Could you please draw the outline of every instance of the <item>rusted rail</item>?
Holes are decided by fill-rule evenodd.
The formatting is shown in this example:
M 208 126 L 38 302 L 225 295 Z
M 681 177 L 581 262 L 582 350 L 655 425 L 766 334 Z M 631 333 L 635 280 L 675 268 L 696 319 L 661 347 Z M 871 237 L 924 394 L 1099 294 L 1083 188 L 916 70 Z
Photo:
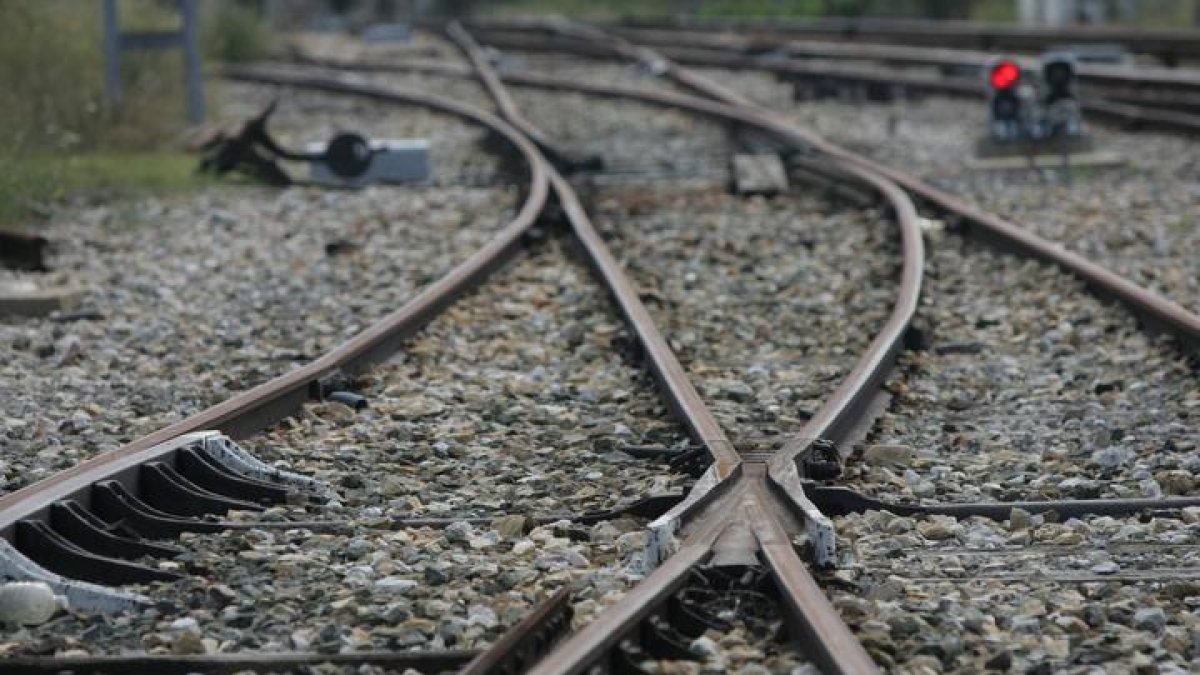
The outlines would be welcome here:
M 735 475 L 720 469 L 720 456 L 713 452 L 719 469 L 697 487 L 688 502 L 652 525 L 664 548 L 678 527 L 687 526 L 681 550 L 670 556 L 653 574 L 595 621 L 540 663 L 533 673 L 573 673 L 612 666 L 615 652 L 650 617 L 659 612 L 672 593 L 683 584 L 691 570 L 702 564 L 755 564 L 761 557 L 782 592 L 793 628 L 805 652 L 830 673 L 874 673 L 875 666 L 816 585 L 792 543 L 792 534 L 803 526 L 819 530 L 829 525 L 814 509 L 790 514 L 790 504 L 780 501 L 779 489 L 792 498 L 792 504 L 804 502 L 803 486 L 796 482 L 770 484 L 766 465 L 759 461 L 746 461 Z M 903 268 L 896 304 L 886 324 L 838 392 L 823 409 L 824 419 L 836 420 L 850 410 L 860 411 L 889 371 L 916 308 L 920 290 L 923 253 L 916 210 L 906 194 L 889 181 L 838 162 L 843 178 L 854 179 L 877 191 L 891 206 L 900 228 Z M 648 315 L 592 226 L 584 208 L 566 181 L 552 173 L 551 180 L 569 221 L 600 272 L 617 295 L 623 311 L 637 330 L 654 330 Z M 475 41 L 457 25 L 450 30 L 506 118 L 515 125 L 528 126 Z M 831 546 L 830 532 L 824 530 L 814 535 Z M 671 354 L 672 365 L 684 383 L 688 382 Z M 696 405 L 710 421 L 711 417 L 697 397 Z M 710 433 L 724 435 L 712 420 Z M 710 559 L 719 546 L 720 562 Z M 645 343 L 653 344 L 662 337 L 651 336 Z
M 734 34 L 642 29 L 616 29 L 613 33 L 627 39 L 656 48 L 669 55 L 667 48 L 687 47 L 722 51 L 751 56 L 776 56 L 833 60 L 873 61 L 890 65 L 911 66 L 927 66 L 958 69 L 980 69 L 988 66 L 997 56 L 997 52 L 945 48 L 933 45 L 911 46 L 873 43 L 864 41 L 842 42 L 807 39 L 774 39 Z M 1086 85 L 1123 86 L 1134 88 L 1181 92 L 1200 92 L 1200 73 L 1196 69 L 1083 62 L 1077 65 L 1078 78 Z M 1036 58 L 1019 56 L 1015 59 L 1026 69 L 1036 68 Z
M 575 92 L 604 97 L 614 97 L 685 110 L 763 129 L 800 150 L 812 149 L 822 156 L 843 158 L 860 167 L 887 176 L 919 198 L 927 206 L 959 221 L 963 233 L 1003 249 L 1028 255 L 1053 265 L 1084 281 L 1097 295 L 1120 302 L 1148 326 L 1173 336 L 1188 351 L 1200 350 L 1200 316 L 1161 296 L 1011 222 L 982 210 L 951 194 L 927 184 L 914 176 L 879 164 L 788 123 L 758 107 L 736 106 L 678 93 L 579 80 L 526 72 L 506 71 L 499 75 L 508 84 L 551 90 Z M 322 60 L 313 62 L 326 67 L 386 71 L 407 69 L 408 63 L 358 62 Z M 468 70 L 441 63 L 432 69 L 417 63 L 412 70 L 451 77 L 467 77 Z M 699 82 L 686 78 L 680 83 L 690 88 Z
M 671 589 L 681 584 L 687 570 L 709 558 L 719 548 L 725 556 L 731 547 L 717 544 L 726 539 L 744 542 L 748 536 L 740 529 L 753 522 L 753 538 L 797 614 L 793 622 L 809 638 L 805 643 L 825 669 L 835 672 L 856 672 L 837 660 L 839 653 L 855 653 L 856 645 L 839 642 L 840 629 L 825 633 L 820 591 L 806 583 L 807 573 L 789 577 L 796 567 L 773 560 L 773 556 L 795 553 L 764 523 L 779 522 L 768 515 L 772 502 L 757 495 L 759 466 L 748 462 L 739 478 L 711 488 L 726 492 L 692 515 L 690 535 L 683 541 L 680 551 L 606 615 L 572 638 L 538 667 L 537 673 L 581 672 L 588 664 L 604 664 L 608 654 L 629 631 L 652 615 Z M 992 216 L 978 212 L 900 172 L 884 168 L 768 116 L 757 125 L 784 138 L 799 141 L 835 158 L 834 165 L 894 199 L 905 196 L 888 178 L 892 178 L 941 207 L 993 230 L 992 235 L 1008 245 L 1058 264 L 1123 299 L 1134 309 L 1160 318 L 1190 348 L 1200 341 L 1197 317 L 1139 288 L 1128 294 L 1130 283 L 1105 271 L 1097 276 L 1094 267 Z M 884 363 L 898 348 L 898 342 L 888 342 L 885 330 L 872 345 L 870 351 L 804 430 L 771 459 L 768 470 L 773 483 L 794 497 L 808 487 L 818 492 L 822 489 L 804 481 L 799 462 L 811 438 L 823 435 L 837 437 L 870 419 L 864 403 L 878 390 L 878 375 L 886 371 Z M 655 68 L 681 84 L 738 107 L 743 112 L 759 110 L 747 99 L 633 45 L 614 42 L 607 45 L 623 55 L 644 61 L 656 59 Z M 1101 500 L 1075 502 L 1065 507 L 1082 513 L 1131 513 L 1141 509 L 1172 508 L 1189 505 L 1195 500 Z M 919 507 L 912 511 L 995 517 L 1008 516 L 1003 504 Z M 718 515 L 732 511 L 749 516 L 745 521 L 724 520 Z M 887 508 L 897 506 L 869 499 L 866 508 Z M 846 505 L 845 495 L 840 499 L 821 499 L 828 504 Z M 1048 509 L 1061 505 L 1028 503 Z M 902 313 L 900 301 L 892 319 Z
M 1120 44 L 1133 52 L 1155 56 L 1171 67 L 1183 59 L 1200 58 L 1200 31 L 1193 29 L 1135 28 L 1116 25 L 1029 26 L 952 20 L 940 21 L 831 17 L 807 21 L 790 19 L 658 21 L 642 19 L 624 21 L 623 25 L 636 28 L 700 30 L 714 32 L 733 32 L 780 38 L 807 37 L 856 42 L 863 41 L 920 46 L 956 47 L 986 50 L 1002 49 L 1034 52 L 1065 44 Z
M 347 84 L 344 91 L 406 104 L 426 106 L 480 123 L 501 135 L 525 157 L 530 173 L 530 185 L 517 216 L 483 247 L 443 277 L 428 286 L 395 312 L 308 364 L 117 449 L 95 457 L 23 489 L 0 497 L 0 536 L 9 538 L 17 521 L 44 517 L 52 503 L 73 497 L 88 503 L 87 490 L 91 484 L 120 470 L 158 458 L 164 451 L 155 451 L 166 442 L 200 430 L 219 430 L 236 439 L 263 428 L 296 411 L 310 396 L 312 388 L 329 375 L 356 371 L 387 358 L 409 337 L 445 309 L 456 298 L 481 282 L 516 250 L 522 236 L 533 225 L 548 196 L 548 173 L 533 144 L 503 121 L 461 103 L 429 93 L 391 89 L 385 96 L 365 86 Z
M 168 580 L 176 575 L 130 561 L 146 555 L 175 555 L 178 548 L 152 540 L 184 531 L 216 531 L 235 524 L 197 518 L 234 508 L 254 510 L 293 494 L 318 494 L 323 487 L 315 480 L 270 468 L 247 455 L 217 429 L 235 437 L 247 435 L 296 411 L 309 397 L 319 394 L 327 378 L 351 374 L 391 356 L 408 338 L 514 254 L 546 203 L 549 185 L 546 161 L 525 136 L 491 114 L 434 94 L 396 89 L 383 92 L 347 83 L 341 91 L 432 109 L 477 123 L 501 137 L 525 162 L 529 179 L 517 215 L 486 244 L 395 312 L 311 363 L 120 448 L 0 498 L 0 573 L 6 576 L 46 581 L 78 611 L 105 611 L 136 604 L 144 599 L 107 586 L 137 581 Z M 5 672 L 61 672 L 64 668 L 80 672 L 231 672 L 248 668 L 288 669 L 327 661 L 439 670 L 458 667 L 476 656 L 476 652 L 448 651 L 413 654 L 388 652 L 341 655 L 291 653 L 187 658 L 165 657 L 89 657 L 71 660 L 33 659 L 5 661 Z M 506 649 L 521 649 L 529 660 L 566 626 L 564 595 L 527 620 L 542 625 L 537 651 L 518 638 L 483 653 L 476 673 L 513 662 Z
M 657 53 L 676 62 L 688 65 L 720 68 L 760 70 L 793 80 L 864 84 L 886 92 L 904 91 L 981 98 L 987 95 L 983 77 L 877 68 L 857 63 L 798 58 L 788 46 L 763 54 L 691 45 L 683 41 L 656 47 Z M 1200 114 L 1192 112 L 1197 97 L 1192 87 L 1200 88 L 1200 76 L 1168 69 L 1150 69 L 1142 82 L 1136 69 L 1112 67 L 1080 68 L 1081 72 L 1091 73 L 1087 87 L 1080 95 L 1080 106 L 1090 117 L 1128 128 L 1162 130 L 1192 135 L 1200 134 Z M 557 24 L 549 23 L 538 31 L 493 30 L 482 34 L 488 43 L 496 47 L 526 51 L 567 52 L 595 58 L 630 58 L 600 44 L 579 41 L 554 30 Z M 850 58 L 848 54 L 862 54 L 855 61 L 870 59 L 877 46 L 830 43 L 830 58 Z M 929 50 L 934 54 L 927 59 L 939 65 L 953 65 L 978 69 L 987 63 L 986 59 L 969 54 L 957 63 L 939 50 Z M 817 57 L 820 52 L 815 47 L 798 51 L 803 55 Z M 1102 82 L 1122 85 L 1119 89 L 1100 88 Z M 1036 69 L 1034 61 L 1025 59 L 1025 68 Z M 923 53 L 927 50 L 889 47 Z M 581 31 L 586 27 L 573 27 L 567 30 Z M 883 61 L 904 61 L 898 58 Z
M 736 469 L 740 460 L 728 438 L 702 400 L 673 352 L 667 344 L 633 286 L 594 228 L 574 191 L 560 173 L 551 168 L 550 179 L 559 203 L 576 237 L 583 246 L 592 264 L 614 297 L 622 313 L 646 350 L 646 356 L 651 368 L 667 396 L 669 404 L 695 440 L 706 447 L 714 460 L 711 470 L 717 479 L 724 479 Z M 530 130 L 536 137 L 543 137 L 542 133 L 525 120 L 473 39 L 459 25 L 451 25 L 450 34 L 463 49 L 505 118 L 519 128 Z

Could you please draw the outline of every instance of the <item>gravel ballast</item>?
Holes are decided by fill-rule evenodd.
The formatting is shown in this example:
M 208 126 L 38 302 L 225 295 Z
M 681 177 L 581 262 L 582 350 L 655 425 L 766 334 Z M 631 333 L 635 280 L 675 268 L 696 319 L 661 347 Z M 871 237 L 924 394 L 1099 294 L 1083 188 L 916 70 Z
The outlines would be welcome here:
M 927 350 L 905 353 L 887 388 L 893 397 L 890 407 L 847 467 L 846 485 L 899 501 L 957 501 L 1194 495 L 1197 476 L 1194 418 L 1200 398 L 1194 367 L 1169 341 L 1146 334 L 1123 308 L 1100 303 L 1077 282 L 1054 269 L 1004 256 L 934 231 L 920 323 Z M 1186 580 L 1194 564 L 1195 513 L 1143 522 L 1136 518 L 1089 518 L 1058 523 L 1053 518 L 1016 512 L 1008 522 L 898 517 L 876 512 L 836 519 L 843 559 L 826 585 L 840 611 L 882 665 L 897 672 L 1063 671 L 1180 672 L 1196 665 L 1194 591 Z M 828 101 L 793 109 L 793 116 L 830 138 L 890 164 L 916 170 L 936 182 L 1189 305 L 1194 306 L 1194 249 L 1191 233 L 1165 225 L 1193 218 L 1194 185 L 1183 179 L 1195 157 L 1193 145 L 1158 163 L 1172 137 L 1098 132 L 1099 140 L 1127 149 L 1132 165 L 1116 171 L 1076 171 L 1069 181 L 1061 173 L 971 173 L 964 168 L 972 127 L 971 104 L 937 99 L 882 108 Z M 760 77 L 723 74 L 721 81 L 780 104 L 779 86 Z
M 623 446 L 686 447 L 606 296 L 563 235 L 540 232 L 533 249 L 414 338 L 400 356 L 354 383 L 370 404 L 364 412 L 322 402 L 244 444 L 261 457 L 331 482 L 339 496 L 320 506 L 289 505 L 237 520 L 345 520 L 344 529 L 320 534 L 266 522 L 256 529 L 182 537 L 189 554 L 161 565 L 203 572 L 175 584 L 139 588 L 160 601 L 145 611 L 110 619 L 65 614 L 40 627 L 4 633 L 0 654 L 394 649 L 484 646 L 558 587 L 572 587 L 579 627 L 643 577 L 644 520 L 626 517 L 580 526 L 568 514 L 619 507 L 649 494 L 685 490 L 691 478 L 622 453 Z M 342 194 L 295 189 L 227 204 L 224 189 L 191 198 L 132 202 L 166 224 L 162 232 L 124 231 L 110 207 L 71 207 L 59 268 L 111 282 L 88 300 L 106 317 L 99 322 L 3 321 L 12 357 L 1 367 L 31 386 L 8 394 L 17 412 L 4 420 L 7 491 L 284 371 L 360 329 L 479 245 L 509 217 L 518 194 L 497 161 L 481 158 L 477 130 L 424 113 L 392 115 L 369 103 L 290 92 L 299 104 L 278 123 L 288 141 L 362 122 L 373 134 L 430 135 L 446 152 L 430 187 Z M 804 185 L 774 200 L 726 194 L 728 157 L 745 139 L 689 114 L 574 95 L 514 90 L 525 115 L 572 154 L 605 156 L 606 170 L 576 179 L 596 221 L 707 403 L 742 452 L 770 452 L 807 420 L 849 370 L 892 306 L 899 265 L 895 224 L 877 210 L 837 206 Z M 1194 429 L 1200 401 L 1195 363 L 1057 270 L 997 254 L 933 228 L 929 243 L 919 351 L 905 351 L 887 384 L 888 408 L 852 454 L 841 484 L 886 499 L 921 503 L 1195 495 L 1200 476 Z M 1014 511 L 1006 521 L 896 516 L 875 511 L 837 518 L 839 565 L 820 579 L 835 606 L 877 661 L 890 672 L 1183 673 L 1200 663 L 1195 575 L 1200 512 L 1195 508 L 1153 517 L 1063 519 Z M 1112 171 L 978 173 L 965 170 L 980 104 L 930 99 L 879 106 L 825 100 L 787 113 L 833 140 L 932 181 L 1196 308 L 1196 187 L 1177 176 L 1196 169 L 1196 146 L 1168 136 L 1097 131 L 1098 140 L 1126 152 L 1131 166 Z M 701 661 L 646 662 L 653 672 L 813 673 L 781 643 L 779 608 L 749 599 L 754 608 L 691 644 Z M 789 90 L 764 76 L 715 72 L 724 83 L 781 107 Z M 668 85 L 626 68 L 601 63 L 594 79 Z M 444 529 L 403 526 L 406 516 L 463 519 Z M 203 241 L 180 235 L 215 209 L 234 215 L 209 221 Z M 486 105 L 479 85 L 459 80 L 445 91 Z M 374 75 L 375 81 L 432 87 L 440 78 Z M 590 73 L 585 61 L 563 60 L 554 69 L 582 79 Z M 514 55 L 508 66 L 550 65 L 550 58 Z M 271 94 L 242 90 L 248 115 Z M 444 43 L 423 37 L 420 48 L 451 56 Z M 568 516 L 537 527 L 529 515 Z M 154 253 L 124 264 L 135 245 Z M 365 246 L 322 250 L 341 238 Z M 196 303 L 215 291 L 223 305 Z
M 347 529 L 328 534 L 280 527 L 181 537 L 187 557 L 158 564 L 203 570 L 203 576 L 140 590 L 158 601 L 153 609 L 115 619 L 63 616 L 32 631 L 9 636 L 21 651 L 56 652 L 83 648 L 95 653 L 142 647 L 153 652 L 178 650 L 175 623 L 193 619 L 202 651 L 482 647 L 556 589 L 567 584 L 575 590 L 576 623 L 586 622 L 644 572 L 641 558 L 646 536 L 642 521 L 624 516 L 589 526 L 572 524 L 571 515 L 628 505 L 647 495 L 684 491 L 688 478 L 622 452 L 623 445 L 679 445 L 683 436 L 659 399 L 651 377 L 612 348 L 623 332 L 603 288 L 595 283 L 585 265 L 553 239 L 501 272 L 496 280 L 458 304 L 407 345 L 399 359 L 373 371 L 359 384 L 370 405 L 360 413 L 335 403 L 311 404 L 302 416 L 244 444 L 262 458 L 329 482 L 339 494 L 327 505 L 278 507 L 262 514 L 234 514 L 238 520 L 344 520 Z M 443 529 L 395 527 L 396 520 L 418 517 L 486 518 L 481 524 L 459 521 Z M 558 514 L 567 518 L 538 528 L 530 518 Z M 93 625 L 86 643 L 71 637 Z
M 369 188 L 361 191 L 209 187 L 194 195 L 59 206 L 43 231 L 55 244 L 53 275 L 91 288 L 80 306 L 99 319 L 75 320 L 0 318 L 0 372 L 8 385 L 0 396 L 0 434 L 4 447 L 0 492 L 12 490 L 186 416 L 310 360 L 379 319 L 473 252 L 512 218 L 519 196 L 515 187 L 458 187 L 448 178 L 443 186 Z M 436 178 L 459 175 L 469 165 L 494 173 L 495 163 L 478 149 L 479 130 L 449 118 L 421 113 L 400 117 L 388 108 L 331 97 L 287 94 L 274 124 L 281 138 L 294 143 L 315 127 L 317 139 L 349 120 L 381 135 L 429 137 Z M 274 94 L 264 88 L 225 85 L 250 115 Z

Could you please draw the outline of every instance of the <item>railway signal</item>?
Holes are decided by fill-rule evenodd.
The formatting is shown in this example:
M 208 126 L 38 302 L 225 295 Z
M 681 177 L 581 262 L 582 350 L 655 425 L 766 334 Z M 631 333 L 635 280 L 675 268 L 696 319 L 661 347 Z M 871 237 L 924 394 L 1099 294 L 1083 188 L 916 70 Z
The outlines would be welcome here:
M 1041 62 L 1041 93 L 1042 123 L 1041 136 L 1047 138 L 1079 136 L 1082 132 L 1080 108 L 1076 92 L 1076 60 L 1073 54 L 1065 52 L 1053 52 L 1043 56 Z
M 1019 65 L 1011 60 L 1005 59 L 994 62 L 988 70 L 988 82 L 990 132 L 993 139 L 1000 141 L 1016 141 L 1024 135 L 1025 127 L 1024 120 L 1027 116 L 1021 90 L 1022 86 L 1022 73 Z
M 1007 154 L 1016 148 L 1036 154 L 1039 150 L 1072 151 L 1083 149 L 1088 143 L 1084 137 L 1076 84 L 1077 78 L 1075 55 L 1061 51 L 1045 54 L 1035 69 L 1023 70 L 1021 64 L 1013 59 L 999 59 L 992 62 L 986 72 L 989 112 L 989 136 L 983 147 L 989 153 Z

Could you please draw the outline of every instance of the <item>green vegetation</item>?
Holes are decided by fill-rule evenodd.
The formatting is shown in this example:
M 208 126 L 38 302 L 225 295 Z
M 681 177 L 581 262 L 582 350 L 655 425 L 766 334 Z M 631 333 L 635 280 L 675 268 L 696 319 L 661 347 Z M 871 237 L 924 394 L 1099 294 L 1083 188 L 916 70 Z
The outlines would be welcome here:
M 610 0 L 602 3 L 585 0 L 494 0 L 474 3 L 472 8 L 479 14 L 502 17 L 507 16 L 545 14 L 559 14 L 578 18 L 659 17 L 694 13 L 701 18 L 758 17 L 778 17 L 811 18 L 829 15 L 885 14 L 895 16 L 939 15 L 946 16 L 961 14 L 967 6 L 959 0 L 653 0 Z M 976 5 L 991 4 L 992 0 L 977 0 Z
M 182 54 L 177 50 L 125 53 L 122 58 L 123 98 L 118 106 L 108 107 L 104 101 L 101 3 L 95 0 L 0 1 L 0 80 L 5 90 L 0 102 L 0 165 L 0 226 L 21 226 L 37 210 L 29 208 L 82 191 L 115 194 L 175 191 L 197 183 L 194 160 L 175 150 L 185 126 Z M 214 60 L 242 60 L 255 58 L 264 52 L 269 38 L 252 11 L 230 0 L 212 0 L 202 3 L 201 27 L 205 57 Z M 119 0 L 119 11 L 123 30 L 168 30 L 176 28 L 179 20 L 173 4 L 149 0 Z
M 217 61 L 233 63 L 250 61 L 264 57 L 270 47 L 271 39 L 269 32 L 253 10 L 243 5 L 231 2 L 206 3 L 208 11 L 204 17 L 203 26 L 203 36 L 205 53 L 207 57 Z
M 695 15 L 702 18 L 761 18 L 765 17 L 806 18 L 835 15 L 965 19 L 994 22 L 1010 22 L 1016 19 L 1017 3 L 1013 0 L 608 0 L 602 3 L 591 0 L 458 0 L 457 4 L 469 4 L 476 14 L 501 18 L 505 17 L 555 14 L 586 19 L 611 19 L 623 17 L 661 18 L 677 15 Z M 1182 27 L 1191 25 L 1195 19 L 1194 0 L 1157 0 L 1139 3 L 1137 25 Z
M 0 225 L 19 224 L 38 211 L 38 204 L 82 194 L 106 197 L 124 197 L 148 194 L 165 194 L 189 191 L 205 184 L 207 180 L 196 173 L 196 157 L 179 152 L 161 151 L 131 152 L 108 151 L 95 151 L 78 155 L 45 154 L 21 156 L 13 166 L 16 170 L 0 171 Z

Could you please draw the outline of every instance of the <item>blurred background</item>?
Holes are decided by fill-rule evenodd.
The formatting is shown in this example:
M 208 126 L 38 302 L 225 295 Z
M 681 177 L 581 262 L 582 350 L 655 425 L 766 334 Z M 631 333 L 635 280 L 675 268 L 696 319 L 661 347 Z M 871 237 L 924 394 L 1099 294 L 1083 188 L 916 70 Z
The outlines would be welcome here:
M 195 184 L 194 159 L 182 151 L 182 137 L 189 127 L 186 105 L 183 53 L 178 48 L 123 52 L 120 61 L 121 99 L 105 98 L 103 1 L 97 0 L 0 1 L 0 80 L 6 95 L 0 99 L 0 160 L 21 169 L 0 171 L 0 225 L 26 217 L 41 201 L 82 190 L 170 190 Z M 1050 25 L 1088 23 L 1152 27 L 1188 27 L 1200 25 L 1200 0 L 605 0 L 206 0 L 197 3 L 200 50 L 205 68 L 267 57 L 293 33 L 356 31 L 370 24 L 468 16 L 481 19 L 557 15 L 588 19 L 651 18 L 702 19 L 782 17 L 804 19 L 838 16 L 968 20 Z M 176 0 L 116 0 L 122 32 L 179 31 L 180 13 Z M 222 119 L 212 89 L 222 86 L 217 78 L 205 78 L 208 120 Z

